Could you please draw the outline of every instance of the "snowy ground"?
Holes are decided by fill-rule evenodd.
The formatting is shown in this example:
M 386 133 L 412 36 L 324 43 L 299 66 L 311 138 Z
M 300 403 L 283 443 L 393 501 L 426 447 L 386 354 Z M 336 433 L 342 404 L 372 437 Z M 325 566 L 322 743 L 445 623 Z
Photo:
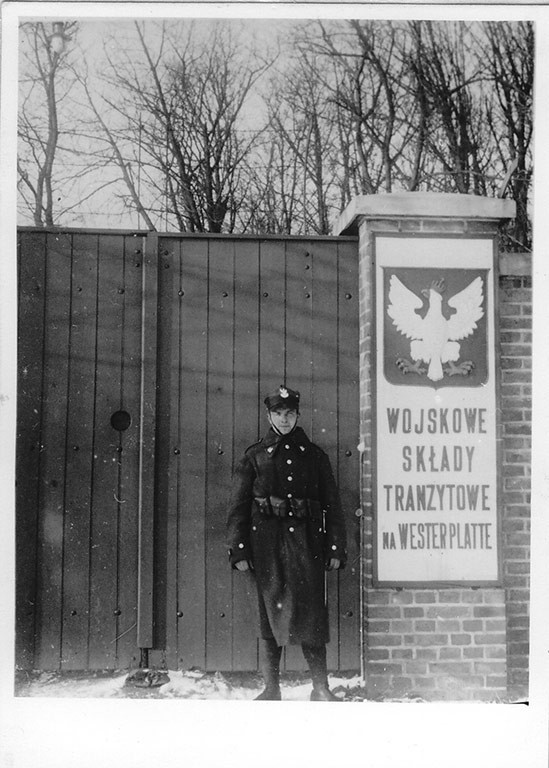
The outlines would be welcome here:
M 139 671 L 130 676 L 126 671 L 82 675 L 77 673 L 21 673 L 16 676 L 15 696 L 28 697 L 79 698 L 171 698 L 213 700 L 253 700 L 263 688 L 261 678 L 256 675 L 243 675 L 215 673 L 209 674 L 196 670 L 159 672 L 154 670 L 149 674 Z M 362 701 L 366 699 L 365 690 L 360 676 L 344 677 L 329 675 L 330 688 L 339 699 L 347 701 Z M 282 676 L 281 687 L 283 700 L 308 701 L 312 687 L 309 678 Z

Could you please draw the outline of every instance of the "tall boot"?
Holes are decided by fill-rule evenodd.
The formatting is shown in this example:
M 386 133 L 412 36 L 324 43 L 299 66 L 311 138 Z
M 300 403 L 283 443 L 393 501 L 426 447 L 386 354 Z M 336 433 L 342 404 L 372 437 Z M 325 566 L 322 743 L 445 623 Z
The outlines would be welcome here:
M 263 692 L 257 696 L 255 700 L 281 700 L 281 694 L 279 681 L 280 671 L 280 662 L 282 647 L 277 645 L 275 639 L 261 639 L 260 644 L 260 664 L 262 672 L 264 678 L 265 688 Z
M 302 650 L 310 670 L 312 679 L 313 687 L 310 697 L 310 701 L 340 701 L 329 689 L 327 676 L 326 645 L 315 646 L 302 644 Z

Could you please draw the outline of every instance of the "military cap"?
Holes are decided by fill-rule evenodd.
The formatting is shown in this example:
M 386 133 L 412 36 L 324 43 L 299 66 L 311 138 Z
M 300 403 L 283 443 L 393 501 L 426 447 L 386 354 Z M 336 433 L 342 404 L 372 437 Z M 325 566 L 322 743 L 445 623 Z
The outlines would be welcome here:
M 285 386 L 281 385 L 276 391 L 271 393 L 265 398 L 264 402 L 268 410 L 272 410 L 276 408 L 283 407 L 299 410 L 300 393 Z

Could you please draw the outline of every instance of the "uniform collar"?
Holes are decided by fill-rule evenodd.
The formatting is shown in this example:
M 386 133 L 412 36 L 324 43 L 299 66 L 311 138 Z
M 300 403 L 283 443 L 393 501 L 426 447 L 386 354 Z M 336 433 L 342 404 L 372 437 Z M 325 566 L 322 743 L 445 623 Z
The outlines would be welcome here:
M 262 444 L 264 448 L 269 455 L 274 455 L 278 447 L 282 443 L 292 443 L 298 447 L 303 452 L 309 447 L 310 441 L 302 428 L 297 426 L 291 434 L 287 435 L 278 435 L 271 427 L 262 440 Z

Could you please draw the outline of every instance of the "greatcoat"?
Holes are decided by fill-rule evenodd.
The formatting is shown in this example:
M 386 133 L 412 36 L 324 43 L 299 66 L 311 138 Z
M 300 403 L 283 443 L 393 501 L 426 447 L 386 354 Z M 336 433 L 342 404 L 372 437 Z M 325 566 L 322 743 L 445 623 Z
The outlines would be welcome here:
M 249 447 L 235 469 L 228 516 L 229 558 L 233 568 L 239 560 L 249 560 L 257 585 L 261 637 L 275 639 L 278 645 L 305 643 L 309 645 L 320 645 L 329 641 L 328 616 L 325 594 L 325 570 L 331 558 L 338 558 L 344 568 L 346 556 L 345 525 L 337 488 L 328 456 L 321 448 L 311 442 L 299 426 L 289 435 L 279 435 L 271 428 L 262 440 Z

